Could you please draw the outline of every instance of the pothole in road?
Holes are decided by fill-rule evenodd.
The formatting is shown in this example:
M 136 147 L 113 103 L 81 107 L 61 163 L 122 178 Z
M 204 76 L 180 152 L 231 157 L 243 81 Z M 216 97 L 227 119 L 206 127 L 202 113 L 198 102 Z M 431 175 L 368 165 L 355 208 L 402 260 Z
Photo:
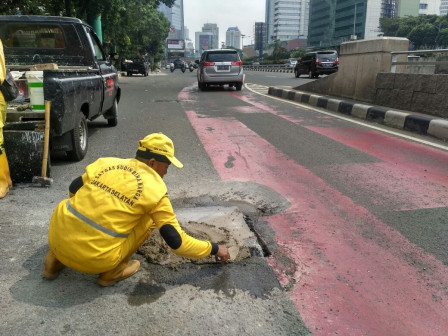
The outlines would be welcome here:
M 255 230 L 257 218 L 251 215 L 246 215 L 236 206 L 206 206 L 187 208 L 182 208 L 175 211 L 179 222 L 184 231 L 191 236 L 197 239 L 210 241 L 216 243 L 226 245 L 230 251 L 231 261 L 236 262 L 251 257 L 265 257 L 270 255 L 269 249 L 262 238 Z M 139 253 L 143 255 L 148 262 L 163 265 L 169 265 L 174 266 L 180 264 L 189 263 L 202 264 L 215 262 L 214 256 L 210 256 L 202 259 L 192 259 L 183 257 L 173 253 L 160 235 L 158 230 L 154 230 L 150 237 L 139 249 Z

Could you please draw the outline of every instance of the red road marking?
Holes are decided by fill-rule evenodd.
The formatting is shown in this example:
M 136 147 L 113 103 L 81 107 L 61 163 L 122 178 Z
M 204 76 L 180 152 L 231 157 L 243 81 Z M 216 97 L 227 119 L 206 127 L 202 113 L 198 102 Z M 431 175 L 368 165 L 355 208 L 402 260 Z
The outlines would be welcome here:
M 279 250 L 269 261 L 283 285 L 290 287 L 292 299 L 309 329 L 316 335 L 342 334 L 349 335 L 445 335 L 448 328 L 448 299 L 446 293 L 448 278 L 447 268 L 432 256 L 427 254 L 376 218 L 371 213 L 328 185 L 324 181 L 293 161 L 239 122 L 229 118 L 201 118 L 193 111 L 185 111 L 219 174 L 223 180 L 253 181 L 270 187 L 288 199 L 292 205 L 285 213 L 269 217 L 268 221 L 275 230 Z M 406 262 L 409 257 L 413 258 L 415 265 L 424 265 L 432 273 L 428 274 Z M 231 168 L 226 167 L 229 157 L 234 158 Z M 283 262 L 285 255 L 291 263 Z

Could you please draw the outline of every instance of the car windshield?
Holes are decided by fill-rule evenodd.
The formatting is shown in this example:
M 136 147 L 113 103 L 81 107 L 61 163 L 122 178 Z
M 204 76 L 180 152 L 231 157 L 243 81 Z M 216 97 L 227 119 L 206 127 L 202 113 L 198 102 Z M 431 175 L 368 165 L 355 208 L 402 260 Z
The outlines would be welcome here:
M 213 62 L 235 62 L 239 60 L 238 58 L 238 54 L 235 52 L 221 52 L 217 53 L 208 53 L 206 59 L 206 61 Z

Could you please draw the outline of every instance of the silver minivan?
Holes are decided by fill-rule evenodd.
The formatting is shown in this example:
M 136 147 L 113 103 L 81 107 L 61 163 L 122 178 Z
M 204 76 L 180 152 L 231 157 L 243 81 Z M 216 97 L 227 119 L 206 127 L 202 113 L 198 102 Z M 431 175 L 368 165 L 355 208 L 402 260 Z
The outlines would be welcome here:
M 199 64 L 199 67 L 197 73 L 198 86 L 200 90 L 204 90 L 211 85 L 229 85 L 229 87 L 234 87 L 239 91 L 242 87 L 244 79 L 242 62 L 237 51 L 233 49 L 213 49 L 204 51 L 200 59 L 195 62 Z

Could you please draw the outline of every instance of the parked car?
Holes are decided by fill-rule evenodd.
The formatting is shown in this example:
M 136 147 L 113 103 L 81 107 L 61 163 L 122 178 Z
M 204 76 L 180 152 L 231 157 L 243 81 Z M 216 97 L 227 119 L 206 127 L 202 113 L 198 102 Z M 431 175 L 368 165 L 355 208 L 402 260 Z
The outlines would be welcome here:
M 241 60 L 237 51 L 233 49 L 213 49 L 204 51 L 200 60 L 196 60 L 196 63 L 200 65 L 197 74 L 198 86 L 200 90 L 204 90 L 211 85 L 229 85 L 229 87 L 235 87 L 238 92 L 242 88 L 244 76 L 243 75 L 243 65 Z
M 318 51 L 306 53 L 297 63 L 294 69 L 295 77 L 297 78 L 303 74 L 308 74 L 309 78 L 316 78 L 320 75 L 324 74 L 328 75 L 337 72 L 339 63 L 337 51 L 333 50 L 326 50 L 324 51 Z
M 141 74 L 144 76 L 148 76 L 149 71 L 150 67 L 150 64 L 148 60 L 144 58 L 134 58 L 131 63 L 127 63 L 126 67 L 127 75 L 127 76 L 131 76 L 134 74 Z

